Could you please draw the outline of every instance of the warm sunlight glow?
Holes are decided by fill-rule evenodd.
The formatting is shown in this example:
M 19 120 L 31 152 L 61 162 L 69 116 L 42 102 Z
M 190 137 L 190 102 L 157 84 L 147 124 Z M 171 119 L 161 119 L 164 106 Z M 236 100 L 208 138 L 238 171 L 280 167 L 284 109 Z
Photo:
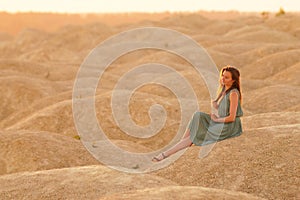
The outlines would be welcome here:
M 0 11 L 15 12 L 27 12 L 25 11 L 44 12 L 83 13 L 123 12 L 162 12 L 167 11 L 171 12 L 184 11 L 195 11 L 204 10 L 213 11 L 211 10 L 220 11 L 236 10 L 239 11 L 278 11 L 280 7 L 287 11 L 299 11 L 300 5 L 300 0 L 242 0 L 244 1 L 236 0 L 164 0 L 108 0 L 91 0 L 87 1 L 83 0 L 53 0 L 49 1 L 33 0 L 21 1 L 23 0 L 0 0 Z

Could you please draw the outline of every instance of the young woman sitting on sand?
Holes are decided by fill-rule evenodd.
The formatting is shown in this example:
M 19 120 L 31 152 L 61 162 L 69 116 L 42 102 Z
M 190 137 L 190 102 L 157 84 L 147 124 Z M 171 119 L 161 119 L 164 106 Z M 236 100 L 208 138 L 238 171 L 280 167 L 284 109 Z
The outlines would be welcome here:
M 240 72 L 234 67 L 230 66 L 226 66 L 221 69 L 220 75 L 220 83 L 218 95 L 216 100 L 212 101 L 212 106 L 216 109 L 218 114 L 209 114 L 201 112 L 196 112 L 193 117 L 181 141 L 174 146 L 168 150 L 156 156 L 151 160 L 154 162 L 158 162 L 183 149 L 193 145 L 201 146 L 205 145 L 229 138 L 233 137 L 238 136 L 242 133 L 242 127 L 240 118 L 243 114 L 241 106 L 241 102 L 242 98 L 241 94 L 240 77 Z

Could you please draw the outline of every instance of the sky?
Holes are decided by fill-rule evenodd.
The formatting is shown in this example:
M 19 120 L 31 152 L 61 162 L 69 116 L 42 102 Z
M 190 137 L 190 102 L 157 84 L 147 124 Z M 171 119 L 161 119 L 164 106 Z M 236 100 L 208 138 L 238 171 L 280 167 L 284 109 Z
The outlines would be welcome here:
M 250 12 L 254 11 L 259 12 L 265 11 L 274 12 L 278 11 L 281 7 L 286 11 L 300 12 L 300 0 L 0 0 L 0 11 L 13 12 L 26 12 L 30 11 L 35 12 L 48 12 L 71 13 L 98 13 L 121 12 L 163 12 L 167 11 L 171 12 L 190 11 L 190 12 L 202 10 L 213 11 L 224 11 L 233 10 L 245 12 Z

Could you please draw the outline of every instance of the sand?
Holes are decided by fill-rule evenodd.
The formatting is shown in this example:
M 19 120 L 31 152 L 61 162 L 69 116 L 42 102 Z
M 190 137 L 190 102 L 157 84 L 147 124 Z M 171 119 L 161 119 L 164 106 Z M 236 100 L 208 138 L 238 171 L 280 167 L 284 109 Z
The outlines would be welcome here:
M 0 199 L 299 199 L 300 173 L 299 145 L 300 141 L 300 13 L 287 13 L 277 17 L 274 12 L 264 16 L 260 13 L 216 12 L 198 12 L 196 13 L 167 13 L 145 14 L 140 13 L 120 14 L 103 14 L 77 15 L 34 13 L 20 13 L 16 14 L 0 13 L 1 24 L 0 29 L 0 166 Z M 212 152 L 202 160 L 198 158 L 200 147 L 192 146 L 175 162 L 165 168 L 145 174 L 130 174 L 108 168 L 93 157 L 81 143 L 74 124 L 72 108 L 72 91 L 77 72 L 84 59 L 96 45 L 113 35 L 133 28 L 152 26 L 168 28 L 182 32 L 195 40 L 207 50 L 219 69 L 228 64 L 236 66 L 241 72 L 244 116 L 242 120 L 244 132 L 241 136 L 217 143 Z M 122 56 L 106 70 L 96 93 L 97 117 L 108 137 L 121 147 L 129 151 L 145 152 L 161 148 L 173 138 L 178 128 L 180 117 L 180 109 L 176 96 L 169 91 L 156 85 L 149 85 L 139 88 L 132 97 L 129 107 L 133 118 L 136 123 L 144 126 L 150 123 L 148 109 L 154 102 L 163 105 L 169 114 L 164 128 L 156 135 L 147 139 L 132 138 L 123 133 L 114 121 L 110 102 L 113 88 L 122 75 L 137 65 L 150 62 L 156 62 L 171 66 L 188 79 L 194 90 L 202 111 L 209 112 L 210 97 L 203 81 L 189 63 L 175 55 L 152 50 L 142 50 Z

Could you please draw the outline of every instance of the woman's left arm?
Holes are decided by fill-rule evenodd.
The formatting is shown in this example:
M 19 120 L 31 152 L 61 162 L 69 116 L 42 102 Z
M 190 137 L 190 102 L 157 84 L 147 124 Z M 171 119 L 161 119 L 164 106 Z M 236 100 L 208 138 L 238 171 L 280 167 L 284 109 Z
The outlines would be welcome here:
M 231 92 L 230 95 L 230 111 L 229 116 L 227 116 L 222 118 L 218 118 L 217 116 L 212 114 L 211 119 L 216 122 L 231 122 L 235 121 L 238 104 L 238 101 L 239 97 L 237 93 L 238 92 Z

